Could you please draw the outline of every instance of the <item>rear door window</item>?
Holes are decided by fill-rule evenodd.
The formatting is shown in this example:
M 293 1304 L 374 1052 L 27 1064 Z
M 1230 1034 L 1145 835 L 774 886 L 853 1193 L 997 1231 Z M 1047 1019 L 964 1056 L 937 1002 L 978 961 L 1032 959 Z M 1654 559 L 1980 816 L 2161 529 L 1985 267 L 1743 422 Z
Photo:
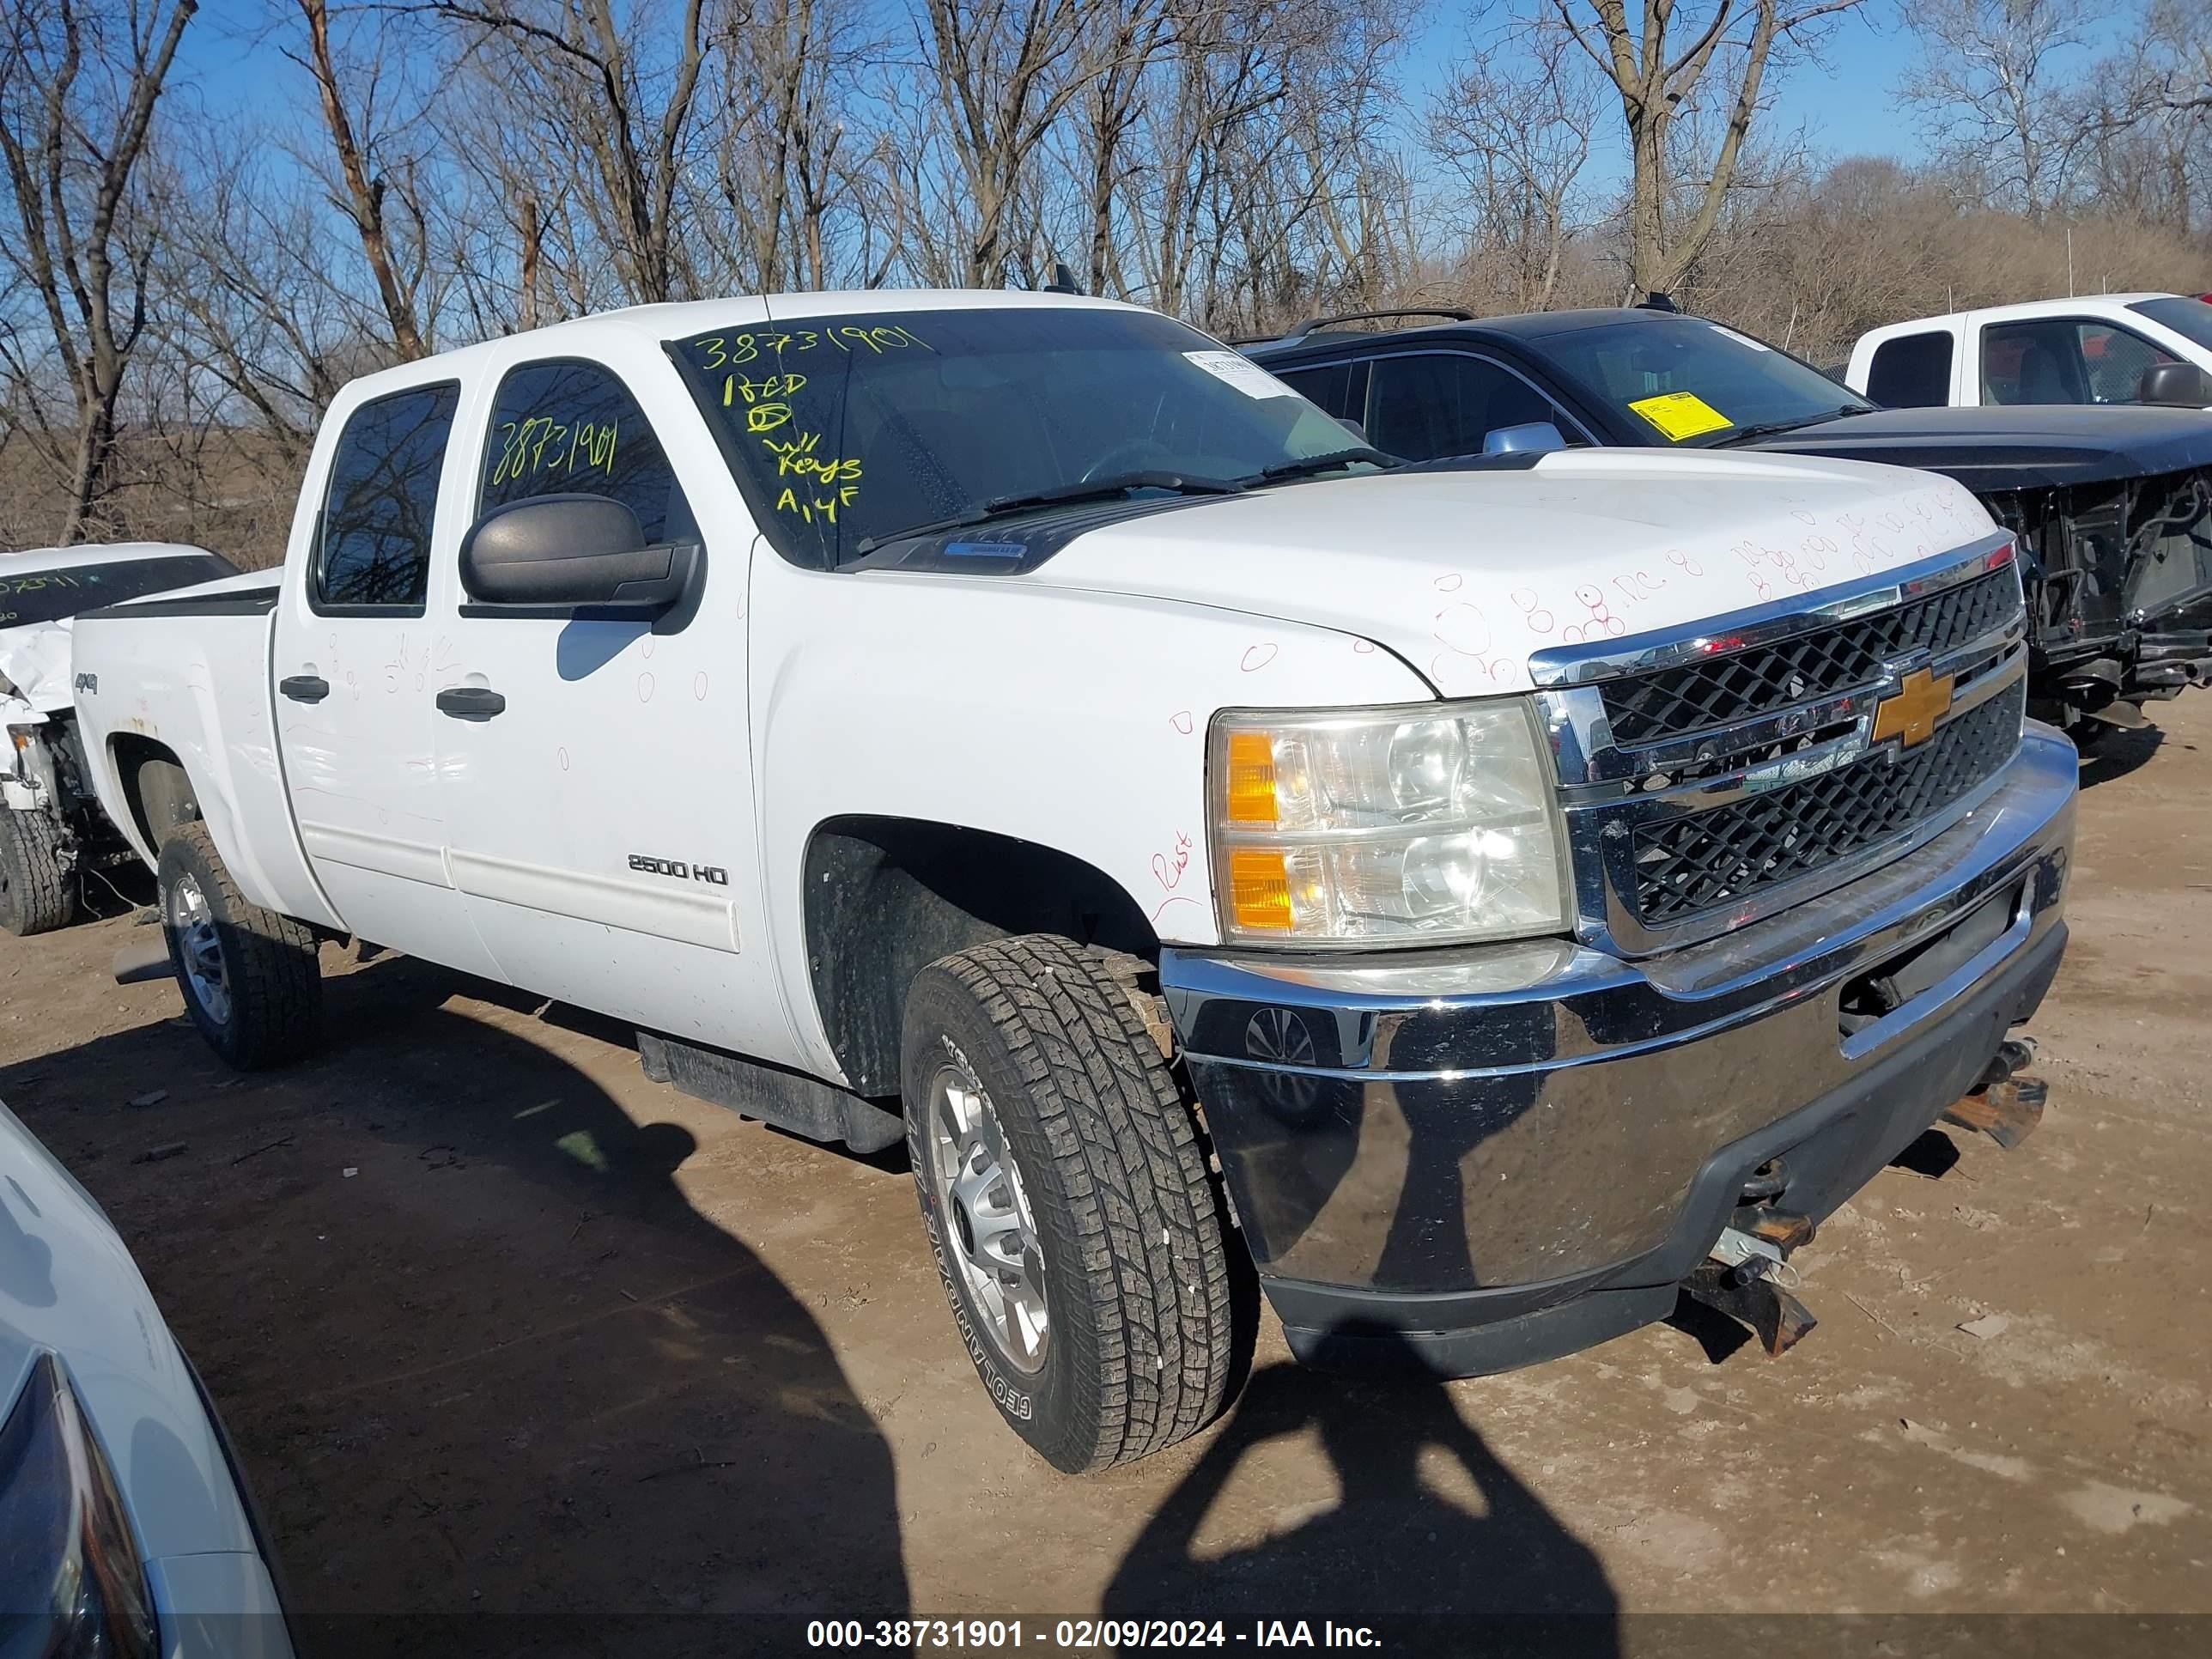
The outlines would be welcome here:
M 525 365 L 510 371 L 499 386 L 482 466 L 478 511 L 553 494 L 589 494 L 618 500 L 635 515 L 648 544 L 695 537 L 696 526 L 666 454 L 634 395 L 613 372 L 599 364 L 565 359 Z
M 1953 335 L 1946 329 L 1895 337 L 1883 342 L 1874 353 L 1865 395 L 1878 404 L 1894 408 L 1938 407 L 1950 402 L 1954 353 Z
M 1340 362 L 1311 367 L 1269 371 L 1326 412 L 1337 419 L 1357 418 L 1359 412 L 1351 405 L 1352 363 Z
M 363 404 L 347 420 L 333 455 L 309 592 L 318 611 L 363 611 L 376 614 L 422 615 L 441 470 L 459 398 L 458 383 L 447 382 L 391 394 Z

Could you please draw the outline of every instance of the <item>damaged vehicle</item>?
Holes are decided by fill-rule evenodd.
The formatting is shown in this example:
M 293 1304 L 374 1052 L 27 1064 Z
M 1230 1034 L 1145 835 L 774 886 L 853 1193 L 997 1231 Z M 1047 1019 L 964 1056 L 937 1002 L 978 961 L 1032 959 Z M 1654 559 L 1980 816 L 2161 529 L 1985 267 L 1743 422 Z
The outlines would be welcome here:
M 2020 543 L 2031 611 L 2031 708 L 2087 743 L 2112 726 L 2142 726 L 2141 705 L 2212 679 L 2212 413 L 2164 407 L 1882 408 L 1771 344 L 1720 324 L 1670 310 L 1639 307 L 1474 318 L 1466 313 L 1389 312 L 1317 319 L 1278 339 L 1245 343 L 1245 352 L 1390 453 L 1416 461 L 1583 444 L 1814 455 L 1915 466 L 1958 479 Z M 1804 549 L 1857 562 L 1917 536 L 1917 527 L 1893 514 L 1854 520 L 1844 533 L 1739 547 L 1735 554 L 1781 596 L 1805 586 Z M 1365 326 L 1434 313 L 1449 320 L 1407 328 Z
M 1810 1319 L 1776 1277 L 1824 1219 L 1941 1115 L 2017 1138 L 2035 1115 L 2013 1030 L 2034 1012 L 2061 960 L 2078 757 L 2025 713 L 2028 654 L 2015 543 L 1958 483 L 1925 472 L 1811 458 L 1584 449 L 1502 465 L 1401 468 L 1261 368 L 1179 322 L 1131 306 L 1045 294 L 861 292 L 656 305 L 514 335 L 378 373 L 339 393 L 316 441 L 283 569 L 84 617 L 76 641 L 83 750 L 98 795 L 159 877 L 166 961 L 204 1037 L 239 1067 L 279 1065 L 317 1042 L 320 940 L 350 935 L 629 1024 L 647 1076 L 797 1133 L 871 1152 L 905 1142 L 922 1222 L 962 1343 L 1009 1427 L 1062 1470 L 1101 1469 L 1184 1440 L 1219 1413 L 1249 1356 L 1251 1265 L 1302 1359 L 1469 1375 L 1535 1363 L 1669 1316 L 1686 1287 L 1786 1349 Z M 1790 585 L 1733 550 L 1827 538 Z M 1912 526 L 1853 556 L 1851 525 Z
M 100 546 L 73 546 L 0 554 L 0 722 L 8 744 L 0 762 L 0 928 L 20 937 L 67 925 L 79 911 L 82 877 L 102 861 L 129 859 L 129 848 L 101 814 L 84 772 L 73 708 L 72 633 L 75 617 L 86 610 L 235 574 L 234 566 L 219 556 L 188 544 L 134 543 Z

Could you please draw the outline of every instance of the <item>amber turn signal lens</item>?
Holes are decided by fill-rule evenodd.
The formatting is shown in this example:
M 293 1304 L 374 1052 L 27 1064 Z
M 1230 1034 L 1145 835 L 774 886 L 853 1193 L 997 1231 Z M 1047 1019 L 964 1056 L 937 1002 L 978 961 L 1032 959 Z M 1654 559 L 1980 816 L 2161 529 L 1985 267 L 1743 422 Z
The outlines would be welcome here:
M 1231 852 L 1230 883 L 1232 909 L 1238 927 L 1247 929 L 1290 931 L 1294 924 L 1285 853 L 1275 848 L 1237 848 Z
M 1266 732 L 1242 731 L 1230 732 L 1227 749 L 1226 815 L 1231 823 L 1273 825 L 1278 821 L 1273 737 Z

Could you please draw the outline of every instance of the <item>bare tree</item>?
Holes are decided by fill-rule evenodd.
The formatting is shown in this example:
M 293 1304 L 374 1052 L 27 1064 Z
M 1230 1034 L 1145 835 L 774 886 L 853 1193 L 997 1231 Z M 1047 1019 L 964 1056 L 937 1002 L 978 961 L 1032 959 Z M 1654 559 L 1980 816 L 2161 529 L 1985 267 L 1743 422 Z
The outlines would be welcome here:
M 827 286 L 840 258 L 836 216 L 854 205 L 853 171 L 866 147 L 851 110 L 859 67 L 881 47 L 851 0 L 752 0 L 751 5 L 726 12 L 718 30 L 720 81 L 713 89 L 716 191 L 734 233 L 733 283 L 770 290 Z
M 1116 232 L 1117 214 L 1138 159 L 1133 154 L 1154 64 L 1175 46 L 1184 9 L 1178 0 L 1108 0 L 1095 11 L 1085 45 L 1083 92 L 1075 109 L 1086 216 L 1085 256 L 1089 292 L 1128 292 Z
M 66 507 L 59 531 L 64 544 L 82 540 L 98 526 L 113 481 L 119 403 L 127 370 L 146 327 L 147 267 L 158 232 L 154 217 L 132 195 L 134 178 L 147 149 L 155 107 L 198 0 L 88 7 L 79 0 L 16 0 L 0 39 L 0 155 L 8 167 L 12 212 L 3 256 L 13 276 L 35 295 L 70 395 L 75 429 L 66 438 Z M 9 359 L 19 379 L 31 374 L 33 365 L 10 341 Z
M 354 76 L 343 74 L 332 44 L 329 0 L 295 0 L 305 38 L 297 47 L 287 46 L 285 53 L 307 70 L 315 85 L 320 112 L 343 187 L 338 204 L 350 222 L 370 272 L 396 349 L 402 361 L 419 358 L 427 352 L 426 332 L 418 313 L 419 272 L 402 271 L 387 208 L 392 195 L 392 179 L 374 162 L 374 135 L 362 136 L 348 81 L 357 78 L 362 88 L 362 101 L 372 106 L 383 65 L 381 52 L 372 50 Z M 414 210 L 418 246 L 422 214 Z
M 2130 46 L 2100 62 L 2084 78 L 2089 94 L 2078 100 L 2087 149 L 2078 193 L 2100 205 L 2186 233 L 2212 215 L 2212 12 L 2185 0 L 2148 0 Z
M 1630 284 L 1635 290 L 1668 291 L 1688 269 L 1720 221 L 1751 126 L 1762 105 L 1769 70 L 1817 45 L 1819 25 L 1864 3 L 1860 0 L 1695 0 L 1688 15 L 1679 15 L 1674 0 L 1643 0 L 1640 16 L 1632 21 L 1626 0 L 1548 0 L 1554 16 L 1613 85 L 1620 103 L 1632 166 L 1627 259 Z M 1726 112 L 1697 162 L 1703 182 L 1692 184 L 1681 212 L 1669 212 L 1691 161 L 1676 140 L 1676 123 L 1685 112 L 1709 107 Z
M 1061 112 L 1083 90 L 1076 67 L 1084 31 L 1084 8 L 1079 0 L 919 0 L 922 55 L 939 94 L 944 132 L 957 165 L 967 231 L 963 276 L 970 287 L 1004 287 L 1012 264 L 1026 250 L 1008 216 L 1030 167 Z
M 2084 132 L 2084 122 L 2061 79 L 2069 59 L 2081 50 L 2088 13 L 2086 0 L 1922 0 L 1907 13 L 1910 27 L 1921 42 L 1923 58 L 1899 90 L 1905 103 L 1919 111 L 1923 127 L 1951 161 L 1979 182 L 1978 196 L 2004 202 L 2037 220 L 2058 201 L 2065 187 L 2067 168 Z
M 1474 49 L 1430 100 L 1429 133 L 1431 147 L 1464 184 L 1473 253 L 1493 295 L 1521 311 L 1547 308 L 1557 293 L 1568 244 L 1592 219 L 1583 182 L 1600 115 L 1599 88 L 1588 60 L 1553 20 L 1540 17 L 1524 35 Z
M 690 253 L 678 231 L 678 200 L 688 162 L 701 76 L 708 50 L 702 0 L 674 0 L 672 21 L 643 4 L 617 14 L 616 0 L 434 0 L 406 9 L 429 13 L 459 26 L 473 49 L 500 44 L 507 49 L 500 81 L 520 120 L 538 131 L 544 150 L 565 171 L 574 162 L 595 190 L 586 199 L 629 301 L 649 304 L 684 296 L 690 288 Z M 652 62 L 641 54 L 646 45 L 665 40 L 670 45 L 665 60 Z M 574 172 L 562 172 L 563 186 L 577 182 Z

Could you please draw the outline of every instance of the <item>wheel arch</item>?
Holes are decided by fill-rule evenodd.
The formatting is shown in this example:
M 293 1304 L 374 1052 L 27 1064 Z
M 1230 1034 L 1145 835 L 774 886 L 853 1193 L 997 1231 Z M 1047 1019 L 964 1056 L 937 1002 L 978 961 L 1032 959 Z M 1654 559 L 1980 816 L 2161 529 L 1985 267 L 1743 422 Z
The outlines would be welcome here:
M 1052 934 L 1151 960 L 1158 958 L 1158 939 L 1149 920 L 1127 890 L 1097 866 L 1059 849 L 979 829 L 910 817 L 854 815 L 824 819 L 807 837 L 802 884 L 808 976 L 820 1025 L 852 1089 L 878 1097 L 899 1092 L 902 1027 L 907 989 L 923 967 L 942 957 L 990 940 L 1025 933 Z
M 167 744 L 137 732 L 113 733 L 109 739 L 109 755 L 117 786 L 131 820 L 121 828 L 134 837 L 149 864 L 158 863 L 162 842 L 175 824 L 199 817 L 197 793 L 182 758 Z M 158 773 L 150 780 L 145 772 L 149 763 L 155 763 L 168 772 L 165 782 Z

